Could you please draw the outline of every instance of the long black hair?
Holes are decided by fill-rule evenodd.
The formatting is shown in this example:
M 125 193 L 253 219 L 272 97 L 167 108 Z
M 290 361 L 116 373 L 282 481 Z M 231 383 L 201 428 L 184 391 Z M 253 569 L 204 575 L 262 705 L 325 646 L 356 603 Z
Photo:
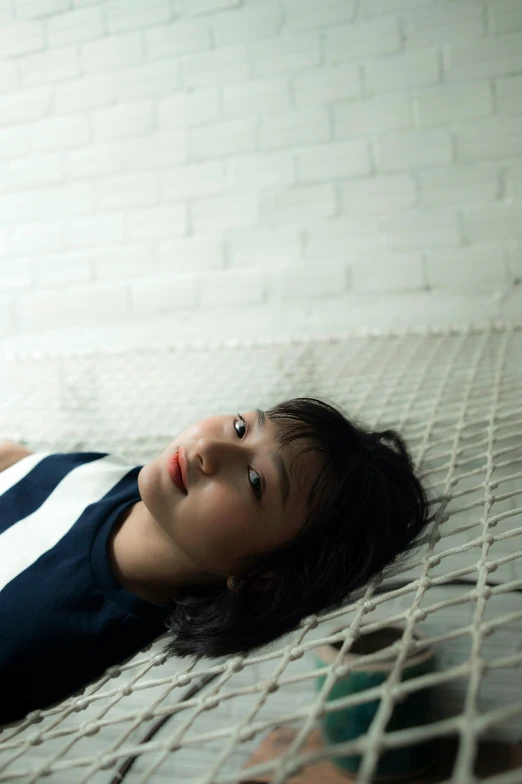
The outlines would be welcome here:
M 238 566 L 237 574 L 255 575 L 267 571 L 276 573 L 278 578 L 271 587 L 259 592 L 233 592 L 224 585 L 189 586 L 180 594 L 166 624 L 172 635 L 164 651 L 177 656 L 195 655 L 212 657 L 247 652 L 272 641 L 295 628 L 304 617 L 338 606 L 348 599 L 349 595 L 409 548 L 429 522 L 428 503 L 425 490 L 416 476 L 404 441 L 395 430 L 372 431 L 349 417 L 339 408 L 315 398 L 302 397 L 284 402 L 266 411 L 266 416 L 276 424 L 276 438 L 281 448 L 297 441 L 304 445 L 300 454 L 310 451 L 320 454 L 322 467 L 309 490 L 307 500 L 308 516 L 299 534 L 277 550 L 261 553 Z

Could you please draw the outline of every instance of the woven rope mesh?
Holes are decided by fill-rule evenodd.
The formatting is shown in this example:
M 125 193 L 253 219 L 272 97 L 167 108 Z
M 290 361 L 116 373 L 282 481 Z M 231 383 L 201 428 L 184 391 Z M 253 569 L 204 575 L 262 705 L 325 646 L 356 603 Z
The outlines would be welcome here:
M 458 735 L 460 745 L 450 782 L 471 782 L 477 742 L 480 738 L 522 739 L 522 600 L 516 589 L 522 588 L 522 334 L 520 326 L 499 324 L 485 330 L 461 329 L 390 334 L 343 335 L 330 338 L 142 347 L 74 354 L 10 354 L 1 358 L 0 432 L 3 438 L 21 441 L 33 449 L 112 451 L 140 464 L 158 455 L 177 433 L 201 417 L 266 407 L 291 397 L 311 394 L 333 401 L 373 426 L 397 428 L 407 441 L 416 466 L 432 497 L 434 520 L 429 535 L 407 564 L 392 568 L 355 595 L 349 604 L 322 617 L 305 619 L 299 629 L 254 655 L 186 664 L 163 656 L 164 637 L 63 703 L 31 715 L 0 733 L 0 781 L 109 782 L 128 755 L 138 755 L 125 782 L 196 781 L 202 784 L 237 782 L 246 777 L 242 766 L 265 734 L 276 725 L 296 727 L 296 738 L 280 755 L 249 770 L 249 776 L 267 774 L 280 784 L 312 759 L 358 752 L 363 755 L 358 781 L 369 782 L 381 751 L 446 735 Z M 384 683 L 371 694 L 359 692 L 334 703 L 325 699 L 336 680 L 347 673 L 339 664 L 362 628 L 374 631 L 396 622 L 402 624 L 401 638 L 392 646 L 393 665 Z M 314 754 L 302 750 L 307 735 L 327 712 L 379 697 L 381 701 L 368 733 L 348 743 L 327 747 Z M 428 724 L 399 732 L 385 732 L 394 705 L 410 691 L 433 685 L 438 700 Z M 400 681 L 406 655 L 432 645 L 438 658 L 436 672 L 406 681 Z M 316 692 L 313 649 L 330 642 L 339 642 L 337 659 L 322 672 L 328 677 Z M 217 677 L 188 700 L 180 700 L 189 687 L 211 672 Z M 520 770 L 483 780 L 502 784 L 520 782 Z M 160 717 L 170 717 L 151 739 L 143 739 Z M 382 651 L 367 656 L 368 663 L 382 659 Z

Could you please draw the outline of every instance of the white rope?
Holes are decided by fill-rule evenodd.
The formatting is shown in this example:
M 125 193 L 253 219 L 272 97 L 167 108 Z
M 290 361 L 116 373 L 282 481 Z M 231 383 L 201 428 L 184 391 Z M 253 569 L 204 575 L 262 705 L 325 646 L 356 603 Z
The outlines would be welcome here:
M 281 755 L 249 769 L 249 776 L 267 774 L 280 784 L 307 763 L 357 753 L 364 755 L 357 781 L 366 784 L 373 778 L 380 752 L 453 733 L 461 739 L 455 767 L 449 783 L 474 782 L 473 763 L 480 736 L 522 726 L 521 651 L 490 647 L 496 636 L 522 628 L 522 611 L 507 600 L 522 586 L 522 324 L 496 322 L 485 330 L 471 325 L 391 331 L 357 331 L 324 337 L 176 343 L 168 346 L 133 346 L 92 351 L 7 353 L 0 360 L 0 432 L 3 438 L 22 441 L 34 449 L 115 451 L 138 464 L 156 456 L 180 429 L 203 415 L 272 405 L 287 397 L 315 394 L 333 401 L 375 427 L 394 427 L 405 436 L 418 471 L 433 495 L 434 524 L 409 562 L 391 567 L 358 592 L 349 605 L 303 621 L 298 630 L 254 655 L 188 665 L 163 655 L 165 637 L 109 671 L 80 694 L 0 732 L 0 782 L 72 780 L 84 784 L 111 779 L 117 764 L 135 754 L 140 763 L 129 782 L 150 782 L 169 771 L 175 779 L 206 784 L 234 784 L 246 775 L 240 768 L 265 733 L 276 725 L 295 725 L 297 735 Z M 403 636 L 391 648 L 365 656 L 367 664 L 393 658 L 393 665 L 383 685 L 333 701 L 327 699 L 333 685 L 351 669 L 342 659 L 362 630 L 377 631 L 395 623 L 403 623 Z M 310 731 L 330 712 L 372 700 L 381 700 L 372 724 L 365 736 L 313 752 L 303 750 Z M 435 716 L 430 724 L 391 733 L 385 730 L 396 703 L 418 689 L 431 687 L 450 695 L 465 682 L 459 713 Z M 432 645 L 439 652 L 458 650 L 470 640 L 470 654 L 419 678 L 403 681 L 401 677 L 408 655 Z M 483 707 L 485 682 L 513 670 L 513 683 L 492 706 Z M 314 648 L 338 642 L 335 660 L 321 671 L 324 681 L 315 692 Z M 217 675 L 212 684 L 182 703 L 178 699 L 185 689 L 208 675 Z M 202 760 L 191 778 L 178 761 L 193 749 Z M 140 740 L 152 720 L 171 716 L 162 731 L 145 743 Z M 485 784 L 519 782 L 521 772 L 482 779 Z M 443 590 L 450 580 L 465 579 L 474 583 Z M 404 586 L 393 585 L 398 577 L 409 580 Z M 276 712 L 271 705 L 288 694 Z M 413 635 L 418 627 L 425 633 L 419 640 Z M 296 690 L 307 700 L 295 701 Z M 462 612 L 458 625 L 449 622 Z M 499 575 L 498 585 L 487 584 Z

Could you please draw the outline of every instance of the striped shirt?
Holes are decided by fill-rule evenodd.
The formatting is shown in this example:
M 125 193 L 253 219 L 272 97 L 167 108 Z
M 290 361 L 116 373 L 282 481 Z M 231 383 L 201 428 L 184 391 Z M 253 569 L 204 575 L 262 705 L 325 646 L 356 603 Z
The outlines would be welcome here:
M 44 709 L 83 689 L 112 665 L 125 661 L 166 631 L 165 621 L 173 606 L 154 604 L 130 592 L 118 583 L 111 569 L 107 548 L 110 535 L 126 509 L 140 500 L 137 479 L 141 466 L 132 466 L 117 456 L 96 452 L 56 453 L 39 452 L 25 457 L 0 473 L 0 725 L 16 721 L 34 709 Z

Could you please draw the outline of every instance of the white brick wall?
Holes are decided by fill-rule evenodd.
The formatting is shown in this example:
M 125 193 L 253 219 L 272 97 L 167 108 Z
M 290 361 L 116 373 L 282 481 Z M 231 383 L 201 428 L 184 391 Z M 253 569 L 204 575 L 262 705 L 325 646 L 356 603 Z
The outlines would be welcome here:
M 387 309 L 406 324 L 439 307 L 440 322 L 459 314 L 444 304 L 457 294 L 476 307 L 477 319 L 488 317 L 485 298 L 522 277 L 522 4 L 515 0 L 226 0 L 11 0 L 0 13 L 0 338 L 62 329 L 161 323 L 191 311 L 194 321 L 211 324 L 216 314 L 229 314 L 230 331 L 245 327 L 244 311 L 271 314 L 288 308 L 305 316 L 322 310 L 326 330 L 335 308 L 348 327 Z

